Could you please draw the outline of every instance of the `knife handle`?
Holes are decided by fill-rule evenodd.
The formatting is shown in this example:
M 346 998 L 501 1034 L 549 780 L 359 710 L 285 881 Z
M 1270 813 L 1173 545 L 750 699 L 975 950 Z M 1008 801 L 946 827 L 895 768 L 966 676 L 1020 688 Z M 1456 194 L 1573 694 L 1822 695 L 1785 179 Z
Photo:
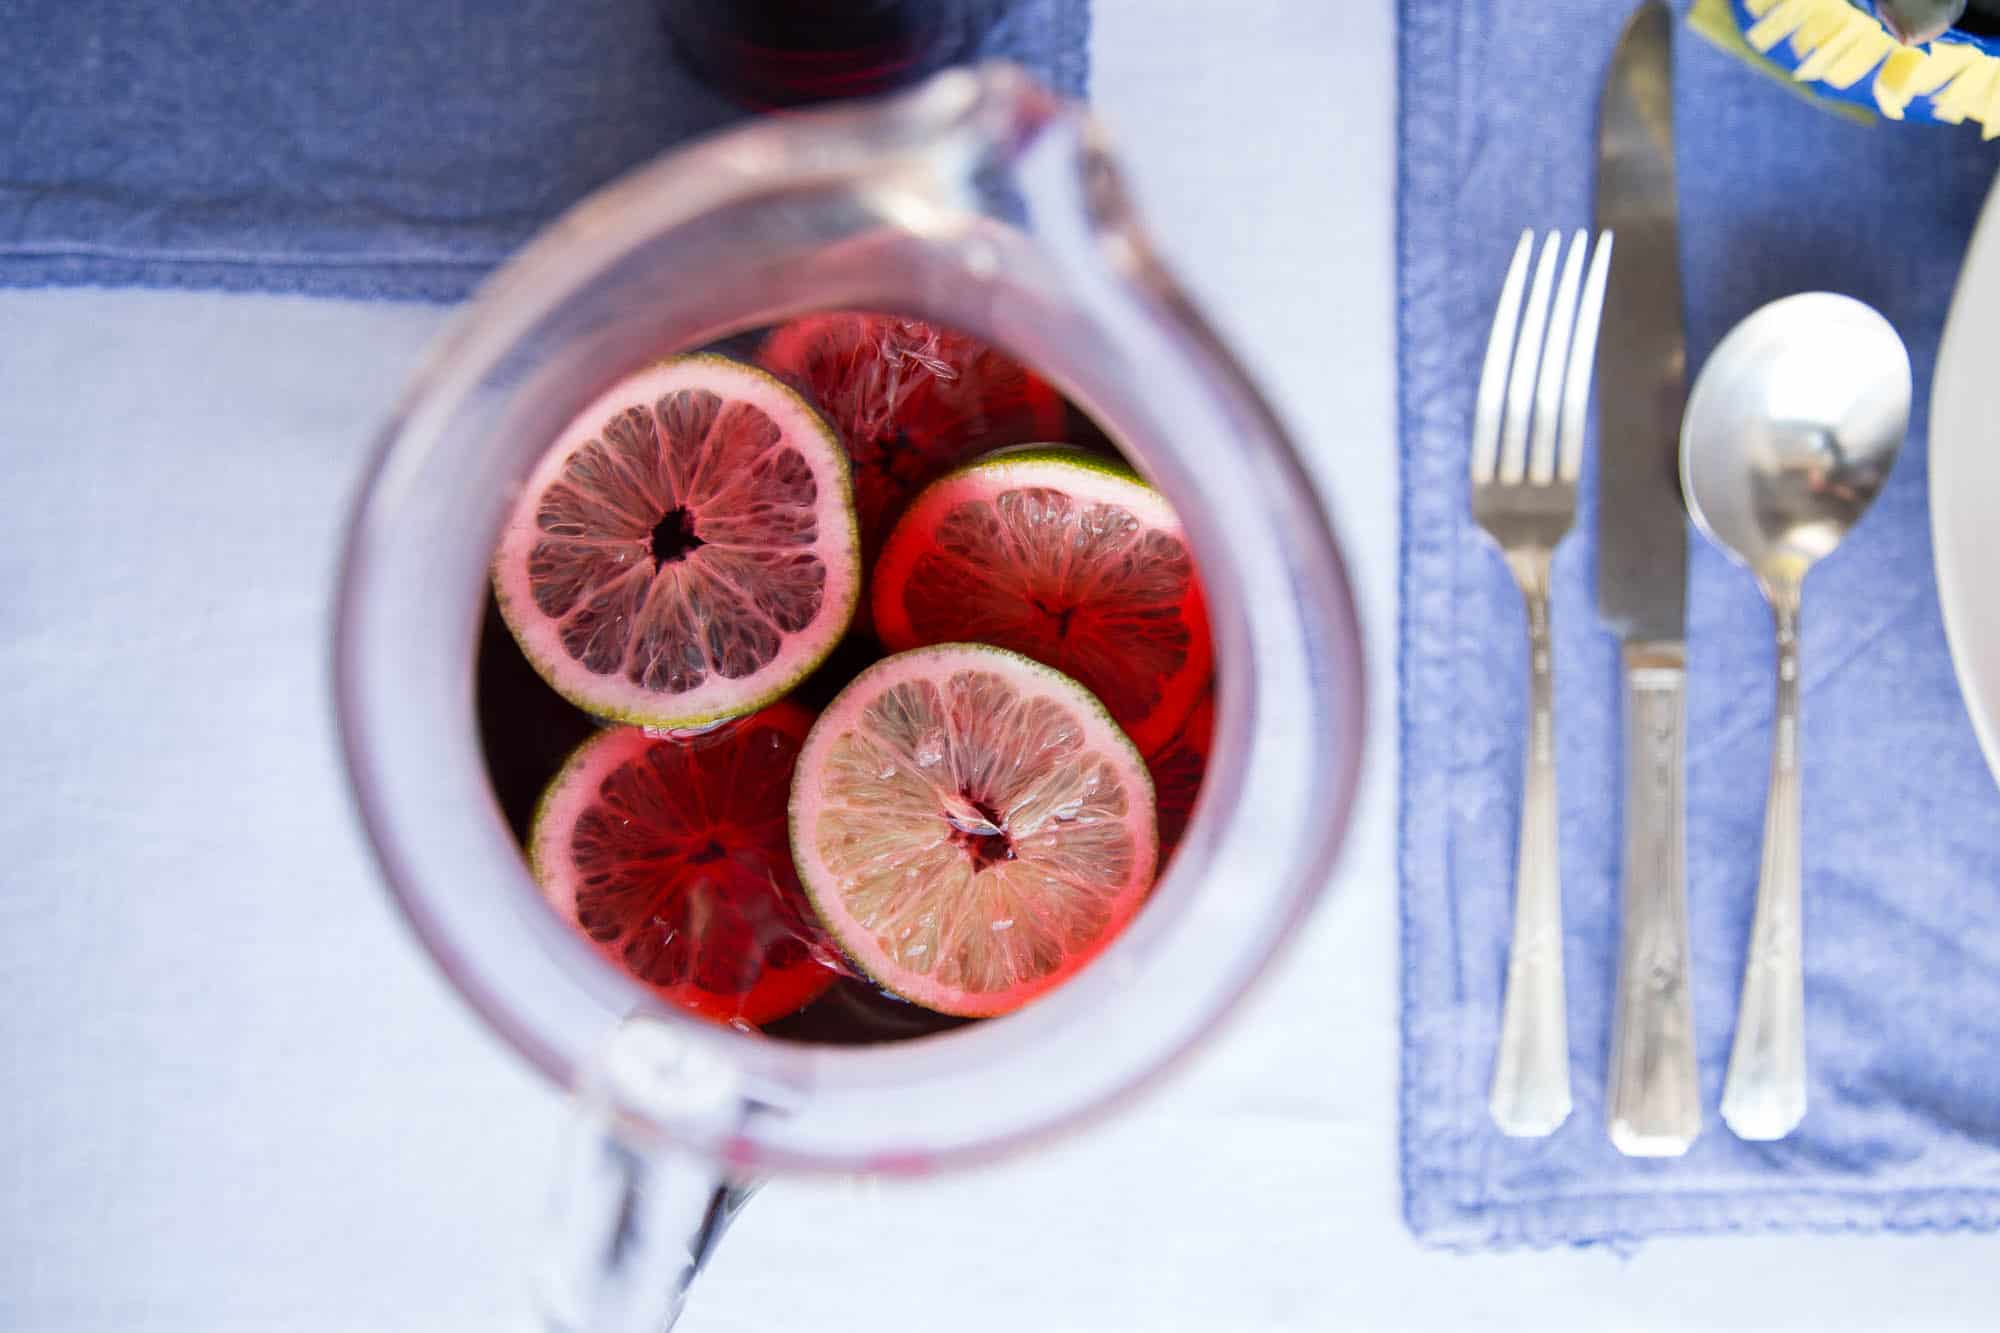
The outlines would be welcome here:
M 1685 672 L 1683 647 L 1676 643 L 1627 643 L 1624 648 L 1626 779 L 1621 947 L 1607 1091 L 1608 1133 L 1617 1149 L 1629 1156 L 1678 1156 L 1686 1151 L 1700 1131 L 1700 1106 L 1689 974 L 1689 938 L 1684 865 L 1684 772 Z
M 1799 719 L 1798 611 L 1796 597 L 1776 600 L 1778 682 L 1773 728 L 1773 746 L 1759 885 L 1731 1055 L 1721 1105 L 1723 1119 L 1739 1138 L 1771 1141 L 1788 1135 L 1805 1115 L 1806 1099 L 1801 911 L 1802 885 Z
M 1498 1129 L 1511 1137 L 1540 1137 L 1553 1133 L 1572 1110 L 1564 985 L 1558 841 L 1559 828 L 1554 749 L 1553 675 L 1546 557 L 1523 584 L 1529 632 L 1530 703 L 1515 881 L 1514 919 L 1498 1049 L 1489 1096 L 1489 1112 Z

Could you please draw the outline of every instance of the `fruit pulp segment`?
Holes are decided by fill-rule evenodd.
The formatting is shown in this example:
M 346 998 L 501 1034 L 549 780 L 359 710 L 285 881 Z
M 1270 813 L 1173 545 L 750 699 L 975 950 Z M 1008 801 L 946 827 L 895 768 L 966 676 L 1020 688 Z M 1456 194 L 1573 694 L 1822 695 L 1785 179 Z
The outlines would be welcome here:
M 747 714 L 785 694 L 826 657 L 851 622 L 861 582 L 848 462 L 833 429 L 809 403 L 769 373 L 713 354 L 669 359 L 623 378 L 575 417 L 535 466 L 502 534 L 491 572 L 501 614 L 537 673 L 568 700 L 597 717 L 668 729 L 691 729 Z
M 671 740 L 651 737 L 636 728 L 615 728 L 588 742 L 569 771 L 574 790 L 559 788 L 538 819 L 536 859 L 547 894 L 604 953 L 671 1001 L 712 1017 L 760 1023 L 794 1010 L 835 979 L 831 960 L 799 886 L 789 851 L 785 812 L 793 764 L 811 718 L 803 709 L 783 703 L 715 734 Z
M 991 992 L 1054 971 L 1067 952 L 1085 946 L 1105 928 L 1114 891 L 1128 878 L 1136 851 L 1124 823 L 1128 796 L 1105 760 L 1084 752 L 1073 718 L 1052 700 L 1019 698 L 996 676 L 961 672 L 941 684 L 923 680 L 893 686 L 867 708 L 860 727 L 834 743 L 825 772 L 819 847 L 848 911 L 873 931 L 880 947 L 899 965 L 954 987 Z M 937 914 L 938 901 L 976 902 L 980 909 Z M 1062 898 L 1055 911 L 1041 901 L 1052 892 Z M 955 924 L 978 934 L 945 934 Z
M 820 908 L 852 925 L 834 932 L 863 966 L 898 993 L 953 1013 L 1000 1012 L 1069 972 L 1100 949 L 1149 883 L 1153 860 L 1151 792 L 1127 745 L 1121 757 L 1094 735 L 1074 702 L 1022 687 L 995 670 L 962 669 L 898 680 L 870 693 L 851 717 L 832 717 L 836 730 L 816 767 L 802 771 L 813 857 L 823 873 L 815 891 Z
M 1090 689 L 1137 742 L 1148 747 L 1160 745 L 1186 716 L 1207 673 L 1206 615 L 1190 554 L 1180 532 L 1146 520 L 1127 505 L 1091 497 L 1081 483 L 1092 474 L 1073 466 L 1073 486 L 1021 484 L 933 503 L 928 493 L 899 530 L 883 566 L 896 568 L 879 581 L 878 596 L 899 602 L 876 615 L 893 646 L 963 640 L 997 644 L 1058 668 Z M 968 491 L 980 489 L 969 472 L 960 476 Z M 955 483 L 949 479 L 937 489 L 949 494 Z
M 781 327 L 767 338 L 758 356 L 762 365 L 800 385 L 839 430 L 850 455 L 863 548 L 872 555 L 909 498 L 936 477 L 977 454 L 1002 446 L 1058 439 L 1065 420 L 1064 402 L 1051 386 L 1007 356 L 970 337 L 920 321 L 887 314 L 839 313 L 806 317 Z
M 630 406 L 570 456 L 535 510 L 538 535 L 527 564 L 535 605 L 558 623 L 563 650 L 598 676 L 619 673 L 643 688 L 684 694 L 714 675 L 735 680 L 754 674 L 779 654 L 786 636 L 806 629 L 821 609 L 829 572 L 816 551 L 818 486 L 812 467 L 769 416 L 748 402 L 725 402 L 707 389 L 680 389 L 651 406 Z
M 1059 665 L 1098 695 L 1116 716 L 1144 717 L 1160 707 L 1160 683 L 1182 671 L 1191 649 L 1188 626 L 1180 613 L 1194 572 L 1185 547 L 1176 537 L 1145 527 L 1128 511 L 1114 505 L 1076 501 L 1054 489 L 1024 488 L 1003 492 L 992 501 L 966 501 L 947 513 L 936 529 L 936 549 L 918 558 L 904 597 L 914 631 L 926 642 L 950 638 L 993 642 Z

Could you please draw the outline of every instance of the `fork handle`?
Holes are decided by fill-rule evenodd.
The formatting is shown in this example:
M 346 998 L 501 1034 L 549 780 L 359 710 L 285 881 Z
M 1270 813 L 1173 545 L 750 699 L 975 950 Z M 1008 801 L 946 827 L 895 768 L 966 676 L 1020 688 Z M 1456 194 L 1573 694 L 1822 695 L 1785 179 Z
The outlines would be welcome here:
M 1689 939 L 1684 860 L 1684 778 L 1685 658 L 1682 644 L 1629 642 L 1624 645 L 1626 783 L 1621 946 L 1607 1092 L 1608 1133 L 1617 1149 L 1629 1156 L 1678 1156 L 1686 1151 L 1700 1131 L 1700 1106 L 1689 974 Z
M 1495 1124 L 1508 1136 L 1537 1137 L 1553 1133 L 1571 1110 L 1563 966 L 1558 844 L 1558 806 L 1554 756 L 1553 678 L 1547 557 L 1518 569 L 1527 609 L 1530 674 L 1530 702 L 1515 882 L 1514 920 L 1498 1050 L 1488 1105 Z

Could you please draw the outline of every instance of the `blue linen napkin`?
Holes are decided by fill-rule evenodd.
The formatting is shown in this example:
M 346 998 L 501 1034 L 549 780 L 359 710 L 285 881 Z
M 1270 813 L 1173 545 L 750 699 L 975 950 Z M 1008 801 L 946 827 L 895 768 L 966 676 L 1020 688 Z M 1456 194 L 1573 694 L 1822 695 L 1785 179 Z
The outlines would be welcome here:
M 0 0 L 0 246 L 0 285 L 103 284 L 233 288 L 370 298 L 458 299 L 538 228 L 587 192 L 680 140 L 716 128 L 743 113 L 677 65 L 655 0 L 525 0 L 499 5 L 460 0 L 342 0 L 210 0 L 194 5 L 136 0 Z M 987 35 L 983 54 L 1016 59 L 1068 95 L 1082 95 L 1087 72 L 1088 0 L 1015 0 Z
M 1690 533 L 1687 864 L 1704 1131 L 1680 1161 L 1625 1160 L 1605 1139 L 1603 1095 L 1616 947 L 1621 770 L 1616 646 L 1595 621 L 1592 486 L 1556 563 L 1555 604 L 1561 840 L 1574 1115 L 1548 1140 L 1509 1141 L 1490 1126 L 1484 1106 L 1504 981 L 1525 698 L 1522 604 L 1503 566 L 1469 519 L 1465 472 L 1471 402 L 1498 284 L 1521 228 L 1589 226 L 1597 92 L 1627 7 L 1625 0 L 1402 0 L 1399 259 L 1403 509 L 1402 606 L 1403 1179 L 1407 1222 L 1424 1241 L 1460 1248 L 1632 1241 L 1653 1234 L 1788 1229 L 2000 1227 L 2000 793 L 1982 761 L 1950 668 L 1931 569 L 1925 443 L 1930 371 L 1962 254 L 2000 154 L 1961 128 L 1855 124 L 1814 110 L 1678 28 L 1676 89 L 1687 336 L 1694 367 L 1740 317 L 1773 298 L 1814 287 L 1849 293 L 1881 309 L 1909 342 L 1917 372 L 1913 434 L 1875 509 L 1805 586 L 1803 747 L 1809 1112 L 1794 1136 L 1768 1145 L 1735 1140 L 1717 1115 L 1758 868 L 1774 660 L 1767 614 L 1749 577 Z

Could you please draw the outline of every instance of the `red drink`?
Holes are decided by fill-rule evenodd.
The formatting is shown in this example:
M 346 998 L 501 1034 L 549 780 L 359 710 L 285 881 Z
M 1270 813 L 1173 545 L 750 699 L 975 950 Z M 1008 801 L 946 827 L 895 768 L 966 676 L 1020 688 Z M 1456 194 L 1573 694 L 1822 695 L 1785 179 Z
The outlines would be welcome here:
M 617 963 L 673 1004 L 786 1039 L 853 1045 L 927 1035 L 1002 1009 L 897 981 L 898 958 L 854 947 L 852 904 L 807 897 L 818 862 L 794 865 L 799 805 L 785 809 L 803 732 L 888 651 L 865 614 L 805 678 L 701 734 L 614 728 L 566 698 L 562 675 L 524 653 L 523 593 L 502 579 L 482 635 L 476 679 L 481 736 L 495 794 L 553 904 Z M 931 533 L 886 532 L 902 516 L 914 525 L 959 486 L 969 498 L 945 511 L 1013 513 L 1018 495 L 1054 515 L 1060 486 L 1129 488 L 1140 513 L 1170 510 L 1124 469 L 1103 432 L 1038 378 L 966 337 L 887 315 L 823 315 L 727 342 L 719 351 L 756 357 L 791 381 L 837 428 L 862 520 L 857 544 L 871 569 L 884 572 L 894 548 L 899 571 L 877 582 L 894 648 L 962 639 L 992 642 L 1070 672 L 1063 685 L 1088 702 L 1135 765 L 1153 763 L 1164 835 L 1176 838 L 1201 770 L 1187 742 L 1210 655 L 1196 591 L 1192 634 L 1164 641 L 1179 668 L 1165 685 L 1147 650 L 1164 610 L 1143 601 L 1163 571 L 1121 562 L 1131 593 L 1084 562 L 1070 575 L 1019 569 L 992 584 L 978 581 L 1013 548 L 995 547 L 973 558 L 972 582 L 941 601 L 934 593 L 950 551 L 928 555 Z M 534 599 L 564 624 L 623 633 L 587 595 L 544 596 L 548 583 L 647 580 L 656 591 L 708 568 L 734 571 L 716 585 L 725 596 L 744 578 L 731 553 L 758 541 L 739 519 L 715 507 L 672 508 L 657 520 L 634 492 L 584 504 L 559 481 L 539 494 Z M 942 793 L 952 857 L 1017 885 L 1044 846 L 969 787 Z M 594 515 L 633 513 L 631 543 L 602 574 L 572 574 L 566 541 L 592 553 L 617 542 L 576 531 Z M 1038 919 L 1007 908 L 980 931 L 1024 930 L 1019 959 L 1051 947 Z M 580 455 L 630 442 L 631 410 L 589 424 Z M 1144 893 L 1162 857 L 1143 777 L 1130 798 L 1145 803 Z M 1084 447 L 1054 454 L 1018 454 L 952 471 L 997 447 L 1053 443 Z M 1065 964 L 1040 964 L 1048 986 L 1094 957 L 1095 943 Z M 643 623 L 656 612 L 652 592 L 624 602 L 620 616 Z M 755 480 L 770 457 L 751 449 L 729 475 Z M 906 924 L 885 934 L 903 940 L 935 916 L 901 909 Z M 1040 992 L 1031 984 L 997 988 L 1006 1008 Z M 678 420 L 663 399 L 650 424 L 665 438 Z M 718 658 L 715 637 L 666 649 Z M 1025 467 L 1048 486 L 990 481 Z M 1158 548 L 1181 561 L 1181 584 L 1193 587 L 1179 539 Z M 603 633 L 564 639 L 587 660 Z M 602 461 L 578 466 L 585 477 L 627 476 Z M 1105 521 L 1071 514 L 1078 533 L 1099 532 Z M 762 502 L 743 511 L 767 522 L 773 506 Z M 930 974 L 921 943 L 910 956 Z M 728 406 L 709 432 L 728 429 Z

